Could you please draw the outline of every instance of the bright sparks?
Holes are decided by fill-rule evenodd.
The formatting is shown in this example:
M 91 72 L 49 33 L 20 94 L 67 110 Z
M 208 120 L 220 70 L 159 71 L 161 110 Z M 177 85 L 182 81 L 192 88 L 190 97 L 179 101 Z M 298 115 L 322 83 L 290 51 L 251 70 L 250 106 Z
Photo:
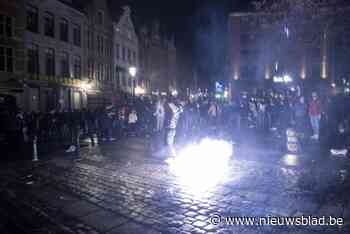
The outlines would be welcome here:
M 230 156 L 233 154 L 232 149 L 232 145 L 228 142 L 220 140 L 215 140 L 206 138 L 199 143 L 190 145 L 179 152 L 177 156 L 169 160 L 168 161 L 171 170 L 179 179 L 181 184 L 188 186 L 191 191 L 196 193 L 200 193 L 214 187 L 221 182 L 224 178 L 228 169 Z

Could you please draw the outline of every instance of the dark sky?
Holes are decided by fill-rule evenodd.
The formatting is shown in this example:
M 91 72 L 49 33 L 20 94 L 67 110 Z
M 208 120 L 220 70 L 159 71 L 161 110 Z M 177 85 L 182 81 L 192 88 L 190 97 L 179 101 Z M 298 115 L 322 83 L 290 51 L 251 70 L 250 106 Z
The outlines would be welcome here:
M 141 22 L 150 21 L 154 19 L 158 19 L 167 32 L 174 34 L 178 51 L 179 60 L 186 69 L 194 69 L 202 79 L 207 80 L 217 79 L 217 77 L 223 77 L 223 66 L 225 57 L 223 55 L 227 49 L 225 46 L 227 24 L 227 16 L 230 12 L 246 10 L 249 5 L 249 0 L 120 0 L 120 4 L 127 4 L 131 6 L 135 19 L 137 25 Z
M 195 33 L 196 25 L 196 18 L 202 13 L 207 14 L 207 17 L 211 17 L 211 13 L 223 13 L 227 14 L 231 11 L 237 11 L 246 8 L 248 0 L 169 0 L 171 1 L 163 0 L 120 0 L 121 4 L 127 4 L 132 7 L 134 14 L 137 18 L 137 21 L 142 22 L 145 20 L 159 19 L 162 25 L 167 28 L 167 31 L 175 33 L 179 44 L 188 43 L 190 38 L 186 35 Z M 211 8 L 210 11 L 203 12 L 203 8 Z

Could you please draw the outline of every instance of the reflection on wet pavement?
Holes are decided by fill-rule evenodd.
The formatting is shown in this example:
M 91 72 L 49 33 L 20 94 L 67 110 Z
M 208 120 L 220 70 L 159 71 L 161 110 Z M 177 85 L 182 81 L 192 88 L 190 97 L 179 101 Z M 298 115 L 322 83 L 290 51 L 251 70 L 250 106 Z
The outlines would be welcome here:
M 343 170 L 342 180 L 338 182 L 339 174 L 336 166 L 332 165 L 326 167 L 307 164 L 303 165 L 299 155 L 285 155 L 275 156 L 275 163 L 271 163 L 271 158 L 267 161 L 261 158 L 251 156 L 246 160 L 240 156 L 231 158 L 225 176 L 214 186 L 198 192 L 173 173 L 164 161 L 151 156 L 145 147 L 145 143 L 140 139 L 135 139 L 127 144 L 118 143 L 85 149 L 82 153 L 81 160 L 71 160 L 69 165 L 63 168 L 62 163 L 56 163 L 63 159 L 54 159 L 35 170 L 35 176 L 45 178 L 59 189 L 71 192 L 76 196 L 114 214 L 157 232 L 184 233 L 204 233 L 208 232 L 229 233 L 296 233 L 349 233 L 348 226 L 338 227 L 294 227 L 290 226 L 270 227 L 260 227 L 260 232 L 256 232 L 256 227 L 240 226 L 211 225 L 209 217 L 213 214 L 220 214 L 224 216 L 292 216 L 311 215 L 315 216 L 332 215 L 339 217 L 350 218 L 350 209 L 348 195 L 349 182 Z M 195 173 L 197 165 L 191 165 Z M 120 226 L 114 227 L 117 231 L 122 225 L 120 221 Z M 212 171 L 207 171 L 209 176 Z

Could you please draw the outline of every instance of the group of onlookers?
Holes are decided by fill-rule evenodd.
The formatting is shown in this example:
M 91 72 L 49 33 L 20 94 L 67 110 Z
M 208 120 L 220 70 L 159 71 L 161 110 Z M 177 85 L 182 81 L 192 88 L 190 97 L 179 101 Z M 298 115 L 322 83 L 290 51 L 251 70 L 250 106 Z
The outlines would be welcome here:
M 335 139 L 349 139 L 340 137 L 348 133 L 348 119 L 346 106 L 348 102 L 346 96 L 321 99 L 317 93 L 313 92 L 309 97 L 298 95 L 273 94 L 269 95 L 250 95 L 246 93 L 228 102 L 207 98 L 190 99 L 173 97 L 137 98 L 115 105 L 111 105 L 95 110 L 84 109 L 80 110 L 53 110 L 47 113 L 30 113 L 3 111 L 2 115 L 2 130 L 7 141 L 11 147 L 15 147 L 18 143 L 23 144 L 31 142 L 34 136 L 38 136 L 39 142 L 53 141 L 61 142 L 68 146 L 67 152 L 75 152 L 78 139 L 85 137 L 90 138 L 92 144 L 96 144 L 96 138 L 101 142 L 114 141 L 127 136 L 154 136 L 163 133 L 164 139 L 158 144 L 166 144 L 172 147 L 177 139 L 187 140 L 189 138 L 212 134 L 225 133 L 230 136 L 240 137 L 240 133 L 251 131 L 266 138 L 274 134 L 279 137 L 283 137 L 288 128 L 294 128 L 300 137 L 305 141 L 310 137 L 315 142 L 326 139 L 330 148 L 339 148 L 340 141 L 347 145 L 348 141 L 340 140 L 335 143 Z

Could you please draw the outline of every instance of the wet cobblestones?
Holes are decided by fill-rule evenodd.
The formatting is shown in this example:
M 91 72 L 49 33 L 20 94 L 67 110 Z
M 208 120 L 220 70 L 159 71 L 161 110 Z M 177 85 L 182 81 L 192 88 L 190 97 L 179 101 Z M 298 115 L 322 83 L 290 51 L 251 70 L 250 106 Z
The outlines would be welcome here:
M 231 160 L 229 174 L 226 180 L 211 190 L 196 194 L 179 182 L 175 176 L 171 174 L 166 164 L 147 155 L 141 140 L 135 140 L 124 145 L 118 144 L 83 150 L 82 157 L 78 160 L 71 158 L 54 158 L 35 167 L 22 165 L 20 173 L 13 173 L 16 168 L 0 174 L 9 183 L 1 182 L 1 189 L 20 195 L 22 199 L 45 213 L 47 217 L 41 222 L 50 224 L 49 219 L 56 220 L 53 224 L 47 226 L 45 231 L 58 229 L 57 233 L 61 232 L 84 233 L 244 233 L 349 233 L 348 223 L 340 229 L 336 227 L 290 227 L 286 226 L 274 227 L 269 226 L 259 227 L 214 225 L 210 223 L 210 216 L 214 214 L 225 216 L 269 216 L 333 215 L 350 219 L 347 200 L 327 200 L 325 195 L 320 197 L 319 190 L 314 186 L 308 189 L 301 185 L 305 175 L 310 175 L 309 168 L 297 168 L 283 167 L 277 164 L 261 163 L 255 161 Z M 19 180 L 30 173 L 31 177 L 23 181 Z M 11 214 L 7 211 L 9 217 L 17 215 L 13 210 Z M 12 197 L 12 203 L 16 203 L 17 197 Z M 27 207 L 23 210 L 30 212 L 31 208 Z M 29 180 L 34 184 L 26 185 Z

